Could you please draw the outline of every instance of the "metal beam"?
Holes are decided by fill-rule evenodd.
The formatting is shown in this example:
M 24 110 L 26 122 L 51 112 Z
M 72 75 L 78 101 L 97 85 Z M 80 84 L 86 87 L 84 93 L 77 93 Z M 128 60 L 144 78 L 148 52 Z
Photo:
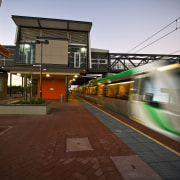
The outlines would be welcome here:
M 159 60 L 163 60 L 166 59 L 178 61 L 180 62 L 180 55 L 156 54 L 137 54 L 119 53 L 109 53 L 109 59 L 108 68 L 109 72 L 121 72 L 121 71 L 129 69 L 140 66 L 141 65 L 149 63 L 153 61 Z M 112 67 L 115 67 L 117 63 L 120 63 L 119 70 L 118 67 L 114 68 Z

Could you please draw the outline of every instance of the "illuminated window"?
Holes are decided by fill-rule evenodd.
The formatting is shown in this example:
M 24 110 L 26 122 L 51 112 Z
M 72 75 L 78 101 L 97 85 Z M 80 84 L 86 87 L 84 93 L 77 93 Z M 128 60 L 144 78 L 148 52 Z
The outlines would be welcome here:
M 16 61 L 16 63 L 29 64 L 34 64 L 35 62 L 35 44 L 31 43 L 20 43 L 18 47 L 18 51 Z

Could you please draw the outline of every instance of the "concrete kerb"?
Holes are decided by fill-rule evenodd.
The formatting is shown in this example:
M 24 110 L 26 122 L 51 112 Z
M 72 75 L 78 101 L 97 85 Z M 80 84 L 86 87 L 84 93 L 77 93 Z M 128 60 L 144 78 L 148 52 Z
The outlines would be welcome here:
M 12 114 L 25 115 L 45 115 L 49 113 L 51 109 L 51 102 L 45 102 L 47 103 L 39 104 L 0 104 L 0 114 L 5 115 L 5 114 L 8 115 Z

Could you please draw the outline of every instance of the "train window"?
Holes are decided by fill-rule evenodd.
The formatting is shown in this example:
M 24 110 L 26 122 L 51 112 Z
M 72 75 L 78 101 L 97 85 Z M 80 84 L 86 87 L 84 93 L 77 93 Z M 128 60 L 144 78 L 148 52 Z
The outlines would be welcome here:
M 168 93 L 166 85 L 163 81 L 158 78 L 156 78 L 156 79 L 151 76 L 152 77 L 146 77 L 141 79 L 141 85 L 139 93 L 140 97 L 141 97 L 140 100 L 148 102 L 156 102 L 156 104 L 159 103 L 168 103 L 169 101 L 169 93 Z
M 119 87 L 119 91 L 117 97 L 121 99 L 128 100 L 130 92 L 131 83 L 129 82 L 127 83 L 121 83 Z
M 117 96 L 119 89 L 119 84 L 109 84 L 111 85 L 107 85 L 107 87 L 106 96 L 111 97 L 117 97 Z
M 103 90 L 103 96 L 106 96 L 107 89 L 107 85 L 104 85 Z
M 95 87 L 90 87 L 90 94 L 95 95 L 97 94 L 97 86 L 93 86 Z
M 141 95 L 145 95 L 147 93 L 152 93 L 153 89 L 153 83 L 151 79 L 149 78 L 151 77 L 144 77 L 146 78 L 142 78 L 141 81 L 141 85 L 139 93 Z
M 140 78 L 135 78 L 134 81 L 133 86 L 131 90 L 132 101 L 133 100 L 139 101 L 137 100 L 139 100 L 139 96 L 140 82 Z
M 86 88 L 84 86 L 82 89 L 82 93 L 85 94 L 86 92 Z
M 86 94 L 89 94 L 89 89 L 90 88 L 86 87 Z
M 104 94 L 104 84 L 100 84 L 99 86 L 98 84 L 97 92 L 98 97 L 99 96 L 103 96 Z

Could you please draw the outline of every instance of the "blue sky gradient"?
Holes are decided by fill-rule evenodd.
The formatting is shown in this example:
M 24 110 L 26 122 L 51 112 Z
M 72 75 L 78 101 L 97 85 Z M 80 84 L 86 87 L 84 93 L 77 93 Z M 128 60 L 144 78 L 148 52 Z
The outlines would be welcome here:
M 126 53 L 131 49 L 159 30 L 179 17 L 180 17 L 180 0 L 93 0 L 89 1 L 83 0 L 30 0 L 3 0 L 0 9 L 0 44 L 5 45 L 14 45 L 16 26 L 11 18 L 12 15 L 39 17 L 62 19 L 84 21 L 88 21 L 93 23 L 91 31 L 91 47 L 94 48 L 107 49 L 114 53 Z M 180 28 L 168 36 L 139 52 L 140 53 L 169 54 L 180 49 Z M 162 36 L 176 28 L 176 22 L 174 24 L 161 33 L 153 39 L 142 46 L 132 51 L 132 53 L 156 39 Z M 180 27 L 180 18 L 177 22 L 177 26 Z M 180 51 L 176 53 L 180 55 Z

